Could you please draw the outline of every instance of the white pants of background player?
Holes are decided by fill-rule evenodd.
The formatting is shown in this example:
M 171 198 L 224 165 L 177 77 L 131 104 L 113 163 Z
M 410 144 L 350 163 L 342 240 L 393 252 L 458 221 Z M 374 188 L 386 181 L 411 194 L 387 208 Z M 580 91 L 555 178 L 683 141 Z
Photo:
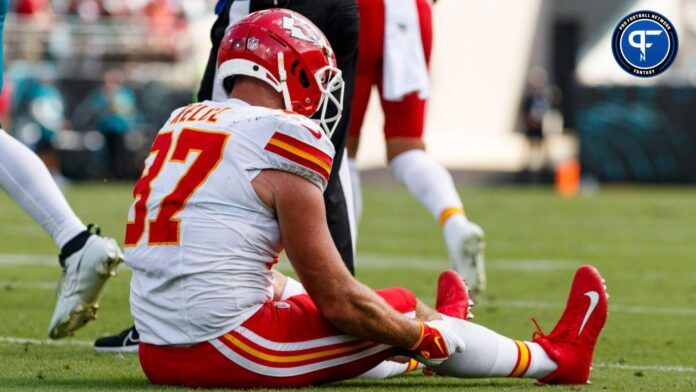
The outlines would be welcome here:
M 58 247 L 61 248 L 70 240 L 87 229 L 71 209 L 46 167 L 38 156 L 21 143 L 0 129 L 0 187 L 29 215 L 49 233 Z

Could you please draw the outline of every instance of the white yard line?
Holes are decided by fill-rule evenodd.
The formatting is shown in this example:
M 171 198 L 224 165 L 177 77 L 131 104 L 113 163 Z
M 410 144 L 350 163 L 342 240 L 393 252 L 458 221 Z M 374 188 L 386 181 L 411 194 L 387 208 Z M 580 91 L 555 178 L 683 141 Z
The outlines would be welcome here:
M 595 368 L 604 368 L 625 370 L 636 371 L 653 371 L 666 372 L 689 373 L 696 373 L 696 368 L 692 367 L 677 365 L 637 365 L 615 364 L 611 364 L 597 363 L 592 365 Z
M 696 308 L 666 307 L 650 307 L 630 305 L 615 304 L 609 301 L 609 309 L 610 313 L 641 314 L 655 315 L 658 314 L 662 315 L 685 316 L 696 316 Z M 479 305 L 482 307 L 488 306 L 506 308 L 539 309 L 562 309 L 564 305 L 560 303 L 541 301 L 520 301 L 498 300 L 492 300 L 490 301 L 481 301 Z M 476 308 L 473 309 L 475 314 Z
M 381 269 L 404 268 L 433 271 L 439 271 L 450 266 L 446 258 L 440 259 L 429 257 L 395 256 L 389 256 L 381 254 L 363 253 L 358 256 L 357 268 L 374 269 Z M 564 260 L 492 260 L 487 262 L 487 267 L 492 270 L 517 271 L 537 272 L 542 271 L 573 270 L 582 263 L 578 261 Z M 47 265 L 58 266 L 58 259 L 56 255 L 5 254 L 0 254 L 0 265 Z
M 439 271 L 449 267 L 449 263 L 446 258 L 438 259 L 430 257 L 394 256 L 388 256 L 381 254 L 362 253 L 358 255 L 355 268 L 376 269 L 407 268 L 428 271 Z M 541 271 L 574 270 L 583 263 L 578 261 L 564 260 L 548 260 L 488 260 L 486 263 L 487 268 L 491 270 L 516 271 L 536 272 Z
M 27 338 L 9 337 L 4 337 L 0 336 L 0 344 L 4 343 L 7 344 L 21 344 L 19 345 L 28 344 L 40 345 L 63 346 L 92 346 L 94 342 L 85 340 L 60 340 L 38 339 Z
M 57 255 L 42 255 L 20 254 L 0 254 L 0 265 L 48 265 L 59 266 L 58 259 Z
M 51 290 L 55 290 L 57 286 L 57 281 L 33 281 L 11 280 L 0 280 L 0 289 L 28 289 Z

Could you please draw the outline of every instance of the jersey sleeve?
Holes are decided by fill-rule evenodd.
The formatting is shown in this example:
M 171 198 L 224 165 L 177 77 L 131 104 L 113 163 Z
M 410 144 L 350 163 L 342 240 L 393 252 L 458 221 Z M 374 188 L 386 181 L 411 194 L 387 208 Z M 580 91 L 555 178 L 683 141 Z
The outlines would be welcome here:
M 305 118 L 292 118 L 300 116 L 284 116 L 279 118 L 275 129 L 267 140 L 263 149 L 269 167 L 298 175 L 308 180 L 317 186 L 323 191 L 327 184 L 332 168 L 334 153 L 334 148 L 328 136 L 313 122 Z

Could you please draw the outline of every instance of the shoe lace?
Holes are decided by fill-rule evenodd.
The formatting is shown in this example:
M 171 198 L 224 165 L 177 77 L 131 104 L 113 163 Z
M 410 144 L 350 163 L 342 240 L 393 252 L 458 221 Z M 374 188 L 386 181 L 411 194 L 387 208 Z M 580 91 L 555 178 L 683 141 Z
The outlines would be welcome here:
M 535 317 L 531 317 L 531 321 L 532 321 L 536 328 L 536 330 L 533 334 L 533 339 L 542 338 L 547 336 L 543 331 L 539 325 Z

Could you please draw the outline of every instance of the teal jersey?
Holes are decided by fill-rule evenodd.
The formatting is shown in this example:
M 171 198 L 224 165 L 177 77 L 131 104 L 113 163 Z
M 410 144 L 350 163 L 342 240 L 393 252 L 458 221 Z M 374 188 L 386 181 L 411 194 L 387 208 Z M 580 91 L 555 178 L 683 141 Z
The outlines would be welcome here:
M 5 19 L 8 11 L 9 5 L 9 0 L 0 0 L 0 91 L 2 90 L 3 82 L 4 64 L 2 46 L 2 35 L 4 28 Z

